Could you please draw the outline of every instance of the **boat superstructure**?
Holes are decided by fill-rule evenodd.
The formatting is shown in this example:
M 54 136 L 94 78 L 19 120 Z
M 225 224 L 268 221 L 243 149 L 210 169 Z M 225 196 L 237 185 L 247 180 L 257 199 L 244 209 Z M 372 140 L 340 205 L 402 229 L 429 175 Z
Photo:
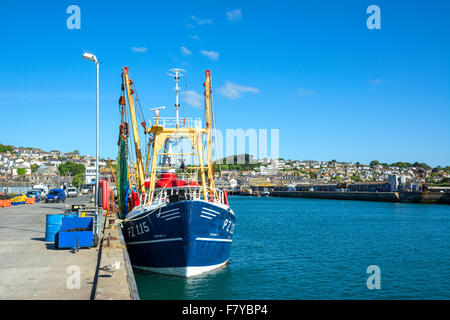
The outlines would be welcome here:
M 140 144 L 136 115 L 135 100 L 139 103 L 135 93 L 133 81 L 129 77 L 129 69 L 124 66 L 122 74 L 122 95 L 119 100 L 122 118 L 119 137 L 119 154 L 117 167 L 119 203 L 125 238 L 131 261 L 134 267 L 155 272 L 183 276 L 193 276 L 220 267 L 229 261 L 232 239 L 236 217 L 228 203 L 227 191 L 216 188 L 214 182 L 212 135 L 211 72 L 205 70 L 205 126 L 197 119 L 180 117 L 179 90 L 178 81 L 187 72 L 182 69 L 171 69 L 169 73 L 174 78 L 176 85 L 176 117 L 170 118 L 159 116 L 165 107 L 153 108 L 154 116 L 149 127 L 143 121 L 144 132 L 148 143 L 145 168 Z M 126 118 L 126 99 L 128 101 L 134 144 L 129 143 L 130 135 Z M 134 146 L 137 162 L 130 165 L 127 151 Z M 202 142 L 206 139 L 206 148 Z

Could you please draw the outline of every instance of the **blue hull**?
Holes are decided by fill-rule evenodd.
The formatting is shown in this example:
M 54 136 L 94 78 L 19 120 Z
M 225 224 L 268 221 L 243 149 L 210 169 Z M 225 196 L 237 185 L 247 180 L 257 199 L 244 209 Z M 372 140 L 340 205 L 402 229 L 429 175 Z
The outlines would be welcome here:
M 135 221 L 124 222 L 124 235 L 131 262 L 134 267 L 155 272 L 183 276 L 191 276 L 220 267 L 229 260 L 232 242 L 232 237 L 236 220 L 232 210 L 215 204 L 200 200 L 188 200 L 169 204 L 149 215 L 145 212 L 133 218 L 144 217 Z

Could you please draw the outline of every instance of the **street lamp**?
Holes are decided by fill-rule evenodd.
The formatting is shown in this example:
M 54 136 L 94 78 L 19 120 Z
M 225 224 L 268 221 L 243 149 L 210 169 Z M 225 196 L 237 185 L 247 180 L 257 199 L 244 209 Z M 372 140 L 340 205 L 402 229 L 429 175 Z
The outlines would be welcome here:
M 98 204 L 98 184 L 99 174 L 98 170 L 99 150 L 99 62 L 96 56 L 90 53 L 84 52 L 82 57 L 95 63 L 96 65 L 96 73 L 97 77 L 96 92 L 96 184 L 95 188 L 96 192 L 95 196 L 96 218 L 97 221 L 96 226 L 96 233 L 98 234 L 99 223 Z

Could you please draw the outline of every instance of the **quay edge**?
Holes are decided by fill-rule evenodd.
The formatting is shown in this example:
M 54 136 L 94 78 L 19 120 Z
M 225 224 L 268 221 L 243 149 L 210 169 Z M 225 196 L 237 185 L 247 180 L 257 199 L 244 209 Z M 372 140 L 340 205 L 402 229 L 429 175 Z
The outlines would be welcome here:
M 98 266 L 100 267 L 104 265 L 120 261 L 121 265 L 120 269 L 112 277 L 109 273 L 102 270 L 98 270 L 95 281 L 96 281 L 95 288 L 93 294 L 93 300 L 140 300 L 134 274 L 121 228 L 113 224 L 117 216 L 109 216 L 104 210 L 104 217 L 103 236 L 99 248 L 99 257 Z

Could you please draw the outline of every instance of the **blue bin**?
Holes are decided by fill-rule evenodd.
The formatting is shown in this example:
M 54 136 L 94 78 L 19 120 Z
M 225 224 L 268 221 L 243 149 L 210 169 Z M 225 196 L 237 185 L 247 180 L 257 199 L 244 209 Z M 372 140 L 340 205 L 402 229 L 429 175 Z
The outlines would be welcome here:
M 65 217 L 62 221 L 62 225 L 59 234 L 58 248 L 78 248 L 93 247 L 93 218 L 91 217 L 80 218 L 76 217 L 72 218 Z M 86 231 L 72 231 L 77 228 L 82 228 Z
M 64 214 L 47 214 L 46 217 L 46 232 L 45 241 L 50 242 L 54 242 L 56 233 L 60 230 L 62 220 L 64 216 Z

